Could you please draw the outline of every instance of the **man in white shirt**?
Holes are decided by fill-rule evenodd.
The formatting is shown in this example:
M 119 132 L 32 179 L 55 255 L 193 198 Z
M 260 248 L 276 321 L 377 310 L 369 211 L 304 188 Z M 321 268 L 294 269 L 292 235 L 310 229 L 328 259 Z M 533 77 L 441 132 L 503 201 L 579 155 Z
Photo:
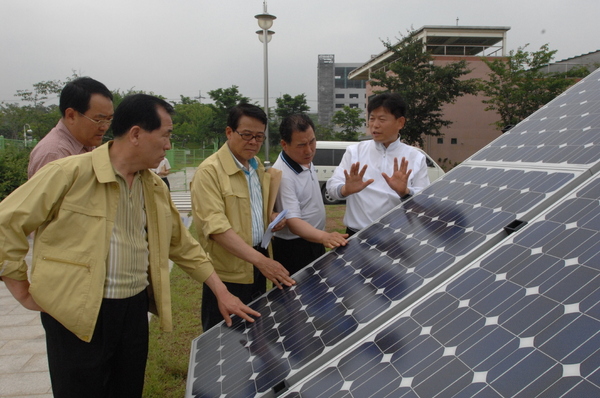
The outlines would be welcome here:
M 332 248 L 345 245 L 347 235 L 336 232 L 329 233 L 324 231 L 326 216 L 317 175 L 312 161 L 316 152 L 316 139 L 314 131 L 314 124 L 308 116 L 303 114 L 297 114 L 286 117 L 282 122 L 280 128 L 282 151 L 272 168 L 282 170 L 282 176 L 275 207 L 277 213 L 287 209 L 287 225 L 281 230 L 274 233 L 275 237 L 273 241 L 273 249 L 274 259 L 284 265 L 292 275 L 325 253 L 325 247 Z
M 368 103 L 369 131 L 373 139 L 348 146 L 340 164 L 327 183 L 328 194 L 335 199 L 346 199 L 346 212 L 344 218 L 344 223 L 350 236 L 373 222 L 408 198 L 424 189 L 430 182 L 428 176 L 425 156 L 416 149 L 400 142 L 400 131 L 405 125 L 406 104 L 399 94 L 385 93 L 372 98 Z
M 171 167 L 168 159 L 165 157 L 160 163 L 158 167 L 151 170 L 155 173 L 163 180 L 169 189 L 170 192 L 170 184 L 167 176 L 171 173 L 170 172 Z

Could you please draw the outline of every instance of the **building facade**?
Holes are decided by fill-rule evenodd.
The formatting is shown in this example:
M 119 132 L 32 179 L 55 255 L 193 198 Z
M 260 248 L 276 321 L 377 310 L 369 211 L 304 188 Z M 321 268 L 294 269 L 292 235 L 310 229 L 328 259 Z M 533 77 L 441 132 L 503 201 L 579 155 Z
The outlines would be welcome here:
M 455 103 L 446 105 L 443 110 L 445 119 L 452 121 L 451 126 L 441 129 L 442 137 L 424 136 L 424 150 L 443 168 L 448 169 L 465 160 L 484 146 L 502 134 L 493 123 L 500 118 L 494 111 L 485 111 L 486 104 L 482 103 L 483 96 L 467 95 L 459 98 Z M 462 60 L 466 61 L 471 71 L 467 78 L 486 78 L 490 70 L 481 58 L 500 57 L 505 56 L 506 33 L 511 28 L 507 27 L 451 26 L 425 26 L 417 30 L 417 36 L 423 43 L 424 49 L 432 54 L 434 64 L 441 65 Z M 390 63 L 394 62 L 394 52 L 386 50 L 354 70 L 349 75 L 349 79 L 369 80 L 373 72 L 385 70 Z M 367 98 L 371 96 L 375 88 L 367 84 L 366 92 Z
M 352 108 L 358 108 L 365 112 L 366 110 L 366 89 L 367 83 L 366 79 L 354 79 L 350 80 L 348 77 L 349 73 L 362 65 L 361 63 L 335 63 L 335 56 L 332 54 L 323 54 L 318 56 L 318 124 L 326 126 L 332 125 L 332 119 L 334 114 L 345 106 Z

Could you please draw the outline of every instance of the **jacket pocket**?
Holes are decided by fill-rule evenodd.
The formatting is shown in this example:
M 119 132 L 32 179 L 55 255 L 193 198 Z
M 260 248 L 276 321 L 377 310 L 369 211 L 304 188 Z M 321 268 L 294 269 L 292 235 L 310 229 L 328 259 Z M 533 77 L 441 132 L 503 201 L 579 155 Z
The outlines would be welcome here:
M 94 260 L 86 255 L 62 250 L 50 250 L 45 253 L 40 253 L 35 260 L 35 265 L 32 270 L 30 292 L 37 303 L 47 312 L 67 328 L 72 331 L 76 331 L 86 313 L 89 309 L 90 300 L 99 294 L 92 291 L 92 281 Z M 88 314 L 87 316 L 94 318 L 96 314 Z M 103 292 L 99 292 L 101 298 Z

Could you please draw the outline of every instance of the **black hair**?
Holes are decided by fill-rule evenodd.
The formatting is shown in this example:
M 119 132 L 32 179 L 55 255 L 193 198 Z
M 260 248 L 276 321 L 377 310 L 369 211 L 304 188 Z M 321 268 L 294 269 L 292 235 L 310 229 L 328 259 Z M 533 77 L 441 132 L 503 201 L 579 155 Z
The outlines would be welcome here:
M 367 109 L 369 114 L 374 110 L 382 107 L 389 111 L 397 119 L 401 117 L 405 117 L 407 107 L 405 102 L 401 95 L 396 93 L 384 93 L 376 96 L 369 100 Z
M 104 84 L 89 77 L 80 77 L 66 84 L 61 92 L 59 102 L 59 108 L 63 118 L 65 115 L 66 109 L 71 108 L 83 114 L 89 110 L 90 106 L 90 99 L 93 94 L 99 94 L 113 101 L 113 95 Z
M 259 120 L 263 124 L 267 125 L 267 117 L 264 111 L 259 107 L 255 105 L 246 103 L 240 103 L 229 110 L 227 122 L 227 126 L 234 130 L 237 130 L 240 118 L 243 116 L 245 116 Z
M 315 129 L 314 123 L 308 115 L 304 114 L 294 114 L 285 117 L 281 123 L 279 129 L 281 139 L 287 143 L 291 143 L 292 139 L 292 135 L 294 131 L 298 132 L 302 132 L 306 131 L 310 128 Z
M 145 94 L 134 94 L 124 98 L 115 111 L 112 123 L 112 131 L 115 138 L 120 137 L 127 133 L 132 127 L 138 126 L 147 131 L 153 131 L 161 127 L 161 120 L 158 111 L 159 107 L 163 108 L 168 113 L 172 115 L 175 112 L 173 106 L 167 102 L 159 98 Z

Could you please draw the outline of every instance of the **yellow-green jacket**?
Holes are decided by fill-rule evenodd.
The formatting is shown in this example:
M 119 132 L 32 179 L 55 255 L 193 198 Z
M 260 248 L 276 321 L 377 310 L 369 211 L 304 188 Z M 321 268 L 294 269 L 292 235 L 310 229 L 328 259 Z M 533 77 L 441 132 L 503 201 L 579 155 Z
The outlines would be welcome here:
M 209 237 L 213 234 L 221 234 L 232 228 L 248 245 L 252 246 L 252 222 L 250 196 L 247 179 L 243 171 L 237 167 L 226 142 L 217 152 L 202 162 L 194 176 L 191 185 L 192 203 L 194 223 L 197 227 L 199 240 L 205 250 L 209 253 L 216 272 L 224 282 L 247 284 L 253 283 L 253 265 L 233 255 Z M 263 202 L 263 218 L 266 227 L 268 224 L 267 209 L 271 176 L 265 172 L 264 167 L 257 157 L 259 167 L 257 171 L 261 182 Z
M 30 291 L 35 301 L 48 313 L 84 341 L 90 341 L 102 301 L 106 270 L 106 262 L 120 191 L 109 157 L 109 142 L 90 153 L 61 159 L 50 163 L 35 174 L 33 178 L 13 192 L 0 205 L 0 275 L 20 280 L 27 280 L 27 265 L 24 260 L 28 250 L 27 236 L 35 229 Z M 166 331 L 172 330 L 171 304 L 169 278 L 169 257 L 196 281 L 203 282 L 214 271 L 210 260 L 185 228 L 163 181 L 152 172 L 145 170 L 141 173 L 147 220 L 149 251 L 150 309 L 160 316 L 161 328 Z

